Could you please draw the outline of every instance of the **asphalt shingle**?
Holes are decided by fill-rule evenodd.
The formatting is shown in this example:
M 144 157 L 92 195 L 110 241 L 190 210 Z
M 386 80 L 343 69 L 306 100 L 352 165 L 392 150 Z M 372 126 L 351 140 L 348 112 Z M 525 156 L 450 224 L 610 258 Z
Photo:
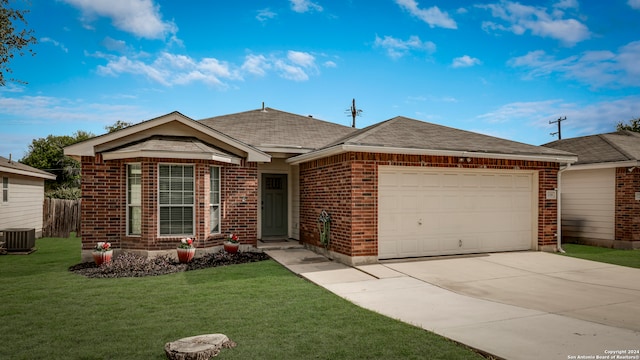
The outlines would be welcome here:
M 559 140 L 543 145 L 547 147 L 571 152 L 578 155 L 578 161 L 575 165 L 626 161 L 633 160 L 640 161 L 640 133 L 629 131 L 619 131 L 615 132 Z

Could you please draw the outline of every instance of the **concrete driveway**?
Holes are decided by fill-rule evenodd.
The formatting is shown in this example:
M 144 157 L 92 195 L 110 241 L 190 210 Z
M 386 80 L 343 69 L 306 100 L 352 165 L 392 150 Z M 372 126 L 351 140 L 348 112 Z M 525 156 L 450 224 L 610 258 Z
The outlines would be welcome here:
M 640 332 L 640 270 L 576 259 L 540 252 L 501 253 L 472 256 L 395 261 L 353 268 L 327 260 L 307 250 L 294 249 L 268 252 L 272 257 L 303 277 L 363 307 L 434 332 L 467 345 L 505 359 L 589 359 L 604 358 L 616 359 L 615 354 L 628 355 L 628 359 L 640 359 Z

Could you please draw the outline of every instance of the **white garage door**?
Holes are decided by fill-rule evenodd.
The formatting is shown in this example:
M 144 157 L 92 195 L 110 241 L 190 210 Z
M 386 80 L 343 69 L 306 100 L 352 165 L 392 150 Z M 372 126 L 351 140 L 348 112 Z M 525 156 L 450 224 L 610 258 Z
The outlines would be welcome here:
M 379 172 L 378 238 L 379 242 L 378 258 L 392 258 L 471 253 L 522 250 L 531 249 L 535 232 L 537 199 L 533 172 L 499 171 L 381 166 Z

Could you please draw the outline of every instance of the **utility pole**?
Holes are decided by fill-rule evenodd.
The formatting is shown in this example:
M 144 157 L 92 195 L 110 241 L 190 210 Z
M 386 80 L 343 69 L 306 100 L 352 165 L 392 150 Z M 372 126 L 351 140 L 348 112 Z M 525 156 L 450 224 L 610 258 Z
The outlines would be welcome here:
M 352 128 L 355 128 L 355 122 L 356 116 L 360 116 L 362 112 L 362 110 L 356 108 L 355 99 L 352 100 L 352 101 L 352 105 L 349 110 L 348 108 L 347 111 L 351 113 L 350 114 L 352 118 Z
M 566 116 L 563 118 L 561 117 L 554 121 L 549 121 L 549 124 L 557 123 L 558 130 L 559 131 L 550 133 L 551 136 L 558 135 L 558 140 L 560 140 L 562 139 L 561 134 L 561 122 L 566 120 L 567 119 Z

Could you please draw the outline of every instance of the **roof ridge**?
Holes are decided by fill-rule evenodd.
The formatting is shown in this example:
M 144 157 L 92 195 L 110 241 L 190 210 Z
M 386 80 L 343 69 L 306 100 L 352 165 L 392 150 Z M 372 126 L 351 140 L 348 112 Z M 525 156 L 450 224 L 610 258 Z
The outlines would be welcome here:
M 617 133 L 610 133 L 606 134 L 602 134 L 596 135 L 604 141 L 610 146 L 624 156 L 629 160 L 634 160 L 635 158 L 612 141 L 605 136 L 610 135 L 614 135 Z

